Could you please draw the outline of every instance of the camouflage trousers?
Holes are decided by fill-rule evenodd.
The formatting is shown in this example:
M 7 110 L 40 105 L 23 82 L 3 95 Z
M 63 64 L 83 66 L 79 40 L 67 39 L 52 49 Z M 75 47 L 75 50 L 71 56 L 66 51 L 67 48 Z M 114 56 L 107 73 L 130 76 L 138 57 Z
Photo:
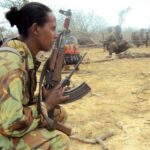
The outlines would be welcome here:
M 0 150 L 30 150 L 42 143 L 45 142 L 45 143 L 40 146 L 40 148 L 35 149 L 38 150 L 69 150 L 69 148 L 70 142 L 68 136 L 63 133 L 57 130 L 51 131 L 49 131 L 45 128 L 38 128 L 30 132 L 22 137 L 18 138 L 11 138 L 5 137 L 0 134 Z M 64 108 L 60 107 L 56 109 L 54 113 L 55 120 L 58 120 L 64 123 L 67 118 L 67 114 Z M 44 141 L 48 140 L 48 142 L 46 142 Z

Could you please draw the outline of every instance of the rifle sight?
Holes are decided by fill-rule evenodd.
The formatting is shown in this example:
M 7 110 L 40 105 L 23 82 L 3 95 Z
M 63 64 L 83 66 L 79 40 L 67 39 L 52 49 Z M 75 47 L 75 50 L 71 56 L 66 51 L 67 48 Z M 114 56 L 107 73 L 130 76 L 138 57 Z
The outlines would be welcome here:
M 68 17 L 71 17 L 71 10 L 69 8 L 67 11 L 63 10 L 59 10 L 59 14 L 60 13 Z

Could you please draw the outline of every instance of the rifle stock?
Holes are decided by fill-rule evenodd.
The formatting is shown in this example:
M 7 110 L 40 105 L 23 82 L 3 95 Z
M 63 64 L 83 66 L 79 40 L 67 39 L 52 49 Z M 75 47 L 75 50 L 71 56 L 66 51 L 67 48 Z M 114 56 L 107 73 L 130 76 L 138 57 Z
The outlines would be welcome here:
M 71 135 L 71 128 L 68 127 L 59 122 L 56 122 L 55 125 L 55 129 L 56 129 L 64 133 L 69 136 Z

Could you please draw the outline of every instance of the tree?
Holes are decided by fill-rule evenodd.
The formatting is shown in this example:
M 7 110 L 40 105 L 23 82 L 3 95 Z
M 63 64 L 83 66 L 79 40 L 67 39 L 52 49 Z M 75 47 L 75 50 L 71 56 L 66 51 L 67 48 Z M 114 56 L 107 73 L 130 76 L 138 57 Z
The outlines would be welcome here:
M 131 9 L 130 7 L 125 8 L 127 9 L 120 10 L 118 14 L 119 16 L 119 24 L 121 27 L 123 23 L 127 14 L 128 14 Z
M 29 2 L 29 0 L 2 0 L 4 1 L 0 2 L 0 6 L 4 8 L 8 8 L 8 9 L 12 7 L 15 7 L 20 8 L 25 4 Z

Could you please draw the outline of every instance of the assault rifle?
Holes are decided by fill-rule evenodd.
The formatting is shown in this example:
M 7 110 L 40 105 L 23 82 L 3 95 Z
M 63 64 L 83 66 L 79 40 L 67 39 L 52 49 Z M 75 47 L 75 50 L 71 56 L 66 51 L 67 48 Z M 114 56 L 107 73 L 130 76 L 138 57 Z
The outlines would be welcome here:
M 43 69 L 41 76 L 43 76 L 43 79 L 45 79 L 45 81 L 44 85 L 47 90 L 51 89 L 57 85 L 61 80 L 61 73 L 64 61 L 64 48 L 62 48 L 62 44 L 63 36 L 66 34 L 65 31 L 68 30 L 69 26 L 69 24 L 71 16 L 71 10 L 69 9 L 68 11 L 60 10 L 59 12 L 65 15 L 66 17 L 65 21 L 64 22 L 64 29 L 59 35 L 56 41 L 55 46 L 52 52 L 51 56 L 47 61 L 44 66 Z M 75 88 L 66 92 L 65 91 L 65 95 L 69 95 L 70 97 L 70 99 L 66 102 L 64 103 L 68 103 L 73 101 L 79 99 L 88 93 L 90 90 L 89 86 L 84 82 L 82 84 Z M 68 79 L 69 81 L 71 77 L 77 69 L 84 58 L 86 54 L 82 57 L 82 55 L 79 61 L 76 65 L 74 70 L 70 75 Z
M 50 70 L 46 70 L 45 67 L 46 69 L 45 65 L 43 68 L 44 68 L 41 75 L 39 87 L 39 92 L 38 103 L 38 107 L 39 111 L 45 119 L 46 120 L 48 124 L 48 128 L 51 130 L 56 129 L 61 131 L 67 134 L 67 135 L 71 135 L 71 129 L 58 122 L 54 122 L 54 121 L 52 118 L 51 120 L 50 116 L 53 118 L 51 115 L 52 113 L 52 116 L 54 112 L 54 110 L 51 111 L 48 118 L 48 116 L 47 116 L 42 112 L 41 105 L 42 93 L 41 93 L 43 78 L 44 80 L 44 72 L 46 76 L 47 75 L 50 73 Z M 64 95 L 69 95 L 69 99 L 66 101 L 61 104 L 64 104 L 69 103 L 79 99 L 85 95 L 91 90 L 89 86 L 84 82 L 80 85 L 80 86 L 72 90 L 65 92 Z M 81 58 L 77 65 L 75 66 L 74 70 L 70 73 L 68 77 L 67 77 L 63 80 L 59 82 L 61 85 L 63 87 L 70 84 L 70 79 L 75 72 L 77 67 L 80 65 L 84 58 L 86 54 L 86 52 Z M 49 89 L 54 87 L 54 85 L 50 82 L 49 84 L 49 81 L 53 81 L 51 79 L 47 81 L 46 81 L 44 85 L 46 89 L 50 90 Z M 47 65 L 48 63 L 46 62 L 45 64 Z M 53 82 L 56 83 L 56 82 L 57 81 Z M 48 76 L 51 77 L 53 76 Z M 47 79 L 46 77 L 45 79 Z
M 42 99 L 43 99 L 42 94 L 42 87 L 47 88 L 45 89 L 49 90 L 53 88 L 58 84 L 61 84 L 62 86 L 63 87 L 69 84 L 71 76 L 73 75 L 77 67 L 79 66 L 86 54 L 84 54 L 84 56 L 80 58 L 80 60 L 73 71 L 70 74 L 65 80 L 61 81 L 61 73 L 63 65 L 64 59 L 64 50 L 61 45 L 62 45 L 62 40 L 66 30 L 63 30 L 59 35 L 55 43 L 54 48 L 51 55 L 45 63 L 42 70 L 40 80 L 39 86 L 38 105 L 38 109 L 39 111 L 47 122 L 48 126 L 48 129 L 51 130 L 56 129 L 61 131 L 67 134 L 67 135 L 71 135 L 71 129 L 66 127 L 62 124 L 53 120 L 53 116 L 54 110 L 50 111 L 47 116 L 43 113 L 41 105 Z M 64 93 L 64 95 L 69 95 L 70 98 L 66 101 L 63 103 L 69 103 L 79 99 L 85 95 L 91 90 L 89 86 L 84 82 L 81 85 L 76 88 L 75 88 Z
M 87 53 L 86 53 L 82 56 L 81 57 L 79 61 L 75 66 L 74 70 L 70 73 L 68 77 L 67 77 L 63 80 L 61 80 L 61 70 L 60 72 L 58 69 L 62 70 L 61 69 L 62 65 L 60 64 L 59 59 L 55 60 L 57 61 L 56 64 L 56 65 L 59 64 L 58 66 L 54 67 L 54 71 L 53 69 L 52 71 L 51 64 L 53 64 L 53 62 L 52 60 L 50 66 L 46 66 L 48 65 L 47 61 L 44 67 L 45 68 L 42 77 L 43 75 L 45 76 L 45 80 L 44 87 L 48 90 L 52 89 L 54 87 L 58 84 L 61 84 L 62 88 L 63 87 L 70 84 L 70 80 L 72 76 L 83 60 Z M 72 102 L 81 98 L 85 95 L 90 91 L 90 87 L 84 82 L 79 85 L 79 86 L 64 93 L 64 95 L 69 95 L 69 99 L 67 101 L 63 102 L 64 104 Z M 43 76 L 42 78 L 44 79 Z M 60 74 L 58 74 L 59 72 Z M 56 68 L 57 67 L 59 68 Z

